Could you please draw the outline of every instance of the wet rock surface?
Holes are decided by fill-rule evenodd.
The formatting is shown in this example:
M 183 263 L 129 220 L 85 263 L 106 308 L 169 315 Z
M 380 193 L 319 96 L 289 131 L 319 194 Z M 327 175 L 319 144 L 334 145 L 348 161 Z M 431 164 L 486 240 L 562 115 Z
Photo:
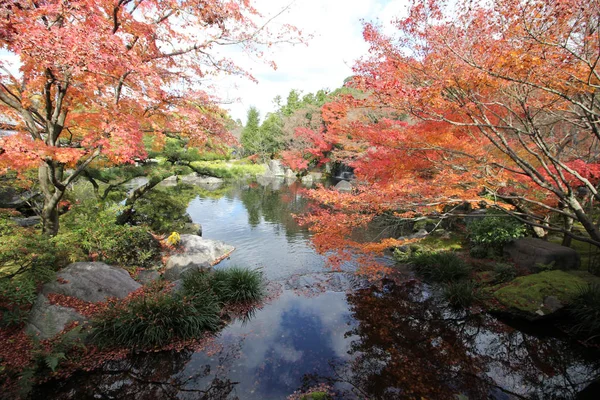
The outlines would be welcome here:
M 180 279 L 181 275 L 192 269 L 205 269 L 217 263 L 228 256 L 235 248 L 221 241 L 206 239 L 196 235 L 182 234 L 180 244 L 181 252 L 173 255 L 168 259 L 163 276 L 166 280 L 175 281 Z
M 312 273 L 301 275 L 295 275 L 283 282 L 284 289 L 291 290 L 305 294 L 319 294 L 327 291 L 334 292 L 344 292 L 360 288 L 365 283 L 354 275 L 347 273 L 339 273 L 333 272 L 331 273 Z

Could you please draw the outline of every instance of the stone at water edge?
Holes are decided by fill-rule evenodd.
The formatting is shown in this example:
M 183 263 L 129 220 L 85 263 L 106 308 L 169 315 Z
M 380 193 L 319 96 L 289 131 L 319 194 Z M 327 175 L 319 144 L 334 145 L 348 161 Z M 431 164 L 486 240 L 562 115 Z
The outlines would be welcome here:
M 535 272 L 537 268 L 537 264 L 549 265 L 553 263 L 553 269 L 567 270 L 578 269 L 580 265 L 580 256 L 574 249 L 535 238 L 522 238 L 509 242 L 504 248 L 504 253 L 505 257 L 512 259 L 517 266 Z
M 340 180 L 335 186 L 335 188 L 337 191 L 344 192 L 351 192 L 352 190 L 352 184 L 348 181 L 344 180 Z
M 206 239 L 196 235 L 182 234 L 180 244 L 180 252 L 172 255 L 167 262 L 163 276 L 166 280 L 175 281 L 179 279 L 183 273 L 191 269 L 205 269 L 217 263 L 228 256 L 231 252 L 235 250 L 234 246 L 229 245 L 221 241 Z
M 113 297 L 121 299 L 142 286 L 132 279 L 128 272 L 121 268 L 108 265 L 101 262 L 80 262 L 70 264 L 57 274 L 57 280 L 44 285 L 41 293 L 36 300 L 26 326 L 26 332 L 37 336 L 41 339 L 51 338 L 63 330 L 65 326 L 74 321 L 84 322 L 88 320 L 73 308 L 50 304 L 47 296 L 52 293 L 60 294 L 91 303 L 101 302 Z
M 285 176 L 286 174 L 280 160 L 270 160 L 268 166 L 268 170 L 272 175 L 277 176 Z
M 285 177 L 290 179 L 294 179 L 294 181 L 297 177 L 296 174 L 292 169 L 288 168 L 285 171 Z
M 67 325 L 75 321 L 82 323 L 86 322 L 87 318 L 79 313 L 73 308 L 50 304 L 49 300 L 43 294 L 39 294 L 30 313 L 25 330 L 29 335 L 35 336 L 42 340 L 52 338 L 62 331 Z

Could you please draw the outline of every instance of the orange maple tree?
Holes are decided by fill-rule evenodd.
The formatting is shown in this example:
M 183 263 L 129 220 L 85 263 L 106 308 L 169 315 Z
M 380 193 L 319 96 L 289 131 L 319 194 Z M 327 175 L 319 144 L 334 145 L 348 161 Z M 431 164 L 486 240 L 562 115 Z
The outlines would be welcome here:
M 142 140 L 144 134 L 155 134 L 157 143 L 167 135 L 188 136 L 197 146 L 209 140 L 227 142 L 232 140 L 223 125 L 223 112 L 204 88 L 209 77 L 218 73 L 250 75 L 219 53 L 218 47 L 235 45 L 252 54 L 262 55 L 261 45 L 278 41 L 297 41 L 298 33 L 292 26 L 270 33 L 266 24 L 257 23 L 263 18 L 246 0 L 16 0 L 0 2 L 0 49 L 5 56 L 0 61 L 0 112 L 17 122 L 17 134 L 0 139 L 0 169 L 24 170 L 38 168 L 39 187 L 44 199 L 41 215 L 45 233 L 54 234 L 58 231 L 58 205 L 67 187 L 93 162 L 101 165 L 129 163 L 146 156 Z
M 351 195 L 323 189 L 312 191 L 310 195 L 323 205 L 303 220 L 312 225 L 318 250 L 325 252 L 342 249 L 348 253 L 354 248 L 371 251 L 382 250 L 395 240 L 355 242 L 350 239 L 355 231 L 383 214 L 407 217 L 431 215 L 444 219 L 457 204 L 482 202 L 501 208 L 530 225 L 542 236 L 550 230 L 600 247 L 596 204 L 600 198 L 598 187 L 600 180 L 600 107 L 598 102 L 600 47 L 600 5 L 598 1 L 564 0 L 549 2 L 544 0 L 475 2 L 466 0 L 449 3 L 439 0 L 413 0 L 406 17 L 394 21 L 395 35 L 386 35 L 381 27 L 370 23 L 364 24 L 364 38 L 370 45 L 369 55 L 358 61 L 352 85 L 370 96 L 362 101 L 351 99 L 352 107 L 387 108 L 405 116 L 404 121 L 382 118 L 375 123 L 350 118 L 340 119 L 325 139 L 334 143 L 333 158 L 338 152 L 354 167 L 358 183 Z M 586 232 L 572 231 L 573 221 L 578 221 Z

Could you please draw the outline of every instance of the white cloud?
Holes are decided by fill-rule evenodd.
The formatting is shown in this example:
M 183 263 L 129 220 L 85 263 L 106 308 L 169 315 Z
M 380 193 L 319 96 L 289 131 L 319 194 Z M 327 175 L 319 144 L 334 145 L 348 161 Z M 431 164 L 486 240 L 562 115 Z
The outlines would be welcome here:
M 223 105 L 230 111 L 233 118 L 245 120 L 247 109 L 254 104 L 260 111 L 262 116 L 274 109 L 272 101 L 275 96 L 279 95 L 285 98 L 291 89 L 300 89 L 305 93 L 314 92 L 322 88 L 334 89 L 342 85 L 344 79 L 352 74 L 352 67 L 356 59 L 367 53 L 368 47 L 362 37 L 362 27 L 361 20 L 372 21 L 379 19 L 381 23 L 388 23 L 404 9 L 406 1 L 366 0 L 351 2 L 347 0 L 297 0 L 291 7 L 274 21 L 277 26 L 286 23 L 296 26 L 306 34 L 312 33 L 315 37 L 309 41 L 308 46 L 283 44 L 273 46 L 267 57 L 275 61 L 278 67 L 275 72 L 261 61 L 247 57 L 236 58 L 236 62 L 251 72 L 259 82 L 254 83 L 242 78 L 228 77 L 221 79 L 215 83 L 219 97 L 225 100 L 239 99 L 237 103 Z M 253 4 L 265 16 L 276 14 L 283 7 L 281 3 L 270 0 L 258 0 Z

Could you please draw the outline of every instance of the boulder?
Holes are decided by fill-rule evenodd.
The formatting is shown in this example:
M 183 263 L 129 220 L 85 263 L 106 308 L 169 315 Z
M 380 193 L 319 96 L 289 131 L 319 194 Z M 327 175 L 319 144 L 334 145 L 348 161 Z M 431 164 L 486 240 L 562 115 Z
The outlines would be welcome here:
M 41 223 L 41 217 L 37 216 L 31 216 L 33 217 L 19 218 L 13 218 L 13 221 L 18 225 L 22 227 L 29 227 L 37 225 Z
M 108 265 L 101 262 L 78 262 L 71 264 L 62 270 L 57 275 L 57 280 L 43 286 L 42 294 L 56 293 L 77 298 L 84 301 L 93 303 L 103 301 L 111 297 L 123 298 L 133 291 L 142 286 L 130 277 L 128 272 L 121 268 Z
M 191 185 L 199 186 L 206 190 L 215 190 L 219 189 L 222 185 L 224 181 L 222 179 L 215 177 L 203 175 L 194 172 L 190 174 L 186 175 L 179 176 L 179 182 Z
M 29 317 L 25 330 L 29 334 L 35 336 L 42 340 L 53 337 L 59 333 L 69 324 L 74 321 L 85 322 L 86 318 L 72 308 L 58 305 L 52 305 L 44 295 L 39 294 L 31 311 Z
M 312 176 L 313 180 L 319 180 L 323 179 L 323 173 L 321 172 L 310 172 L 309 175 Z
M 138 272 L 137 277 L 137 281 L 143 285 L 146 285 L 155 281 L 159 279 L 160 278 L 160 274 L 155 270 L 142 270 Z
M 302 176 L 301 181 L 306 184 L 312 184 L 313 182 L 313 176 L 309 174 L 309 175 Z
M 280 160 L 270 160 L 268 166 L 268 172 L 274 176 L 285 176 L 285 171 L 282 165 Z
M 296 179 L 296 174 L 292 169 L 288 168 L 285 171 L 285 177 L 291 179 Z
M 133 280 L 127 271 L 121 268 L 115 267 L 99 262 L 77 262 L 69 265 L 57 274 L 57 280 L 43 286 L 41 294 L 37 298 L 30 314 L 26 328 L 26 332 L 37 336 L 41 339 L 51 338 L 62 331 L 68 324 L 74 321 L 85 322 L 86 318 L 74 309 L 50 303 L 46 296 L 51 293 L 56 293 L 79 299 L 83 301 L 93 303 L 103 301 L 110 297 L 123 298 L 133 291 L 142 286 Z
M 201 224 L 197 223 L 191 223 L 191 222 L 185 224 L 182 231 L 178 233 L 191 234 L 199 236 L 202 236 L 202 228 Z
M 19 192 L 11 187 L 0 188 L 0 208 L 19 208 L 25 206 L 27 206 L 27 202 L 38 194 L 31 192 Z
M 352 184 L 348 181 L 344 180 L 340 180 L 335 186 L 335 188 L 337 191 L 344 192 L 351 192 L 352 190 Z
M 177 176 L 173 175 L 163 180 L 159 185 L 165 187 L 172 187 L 177 186 L 178 183 Z
M 553 263 L 553 268 L 563 270 L 578 269 L 580 265 L 580 256 L 574 249 L 535 238 L 522 238 L 509 242 L 504 248 L 504 253 L 505 257 L 512 259 L 516 266 L 532 271 L 537 271 L 537 264 L 549 265 Z
M 180 279 L 181 275 L 192 269 L 202 269 L 209 268 L 228 256 L 235 248 L 221 241 L 205 239 L 196 235 L 182 234 L 180 242 L 181 252 L 173 255 L 167 261 L 163 277 L 171 282 Z
M 579 289 L 595 278 L 585 271 L 575 271 L 569 272 L 554 270 L 518 277 L 509 282 L 492 287 L 493 298 L 506 309 L 501 311 L 516 317 L 521 317 L 532 320 L 554 316 L 573 300 Z

